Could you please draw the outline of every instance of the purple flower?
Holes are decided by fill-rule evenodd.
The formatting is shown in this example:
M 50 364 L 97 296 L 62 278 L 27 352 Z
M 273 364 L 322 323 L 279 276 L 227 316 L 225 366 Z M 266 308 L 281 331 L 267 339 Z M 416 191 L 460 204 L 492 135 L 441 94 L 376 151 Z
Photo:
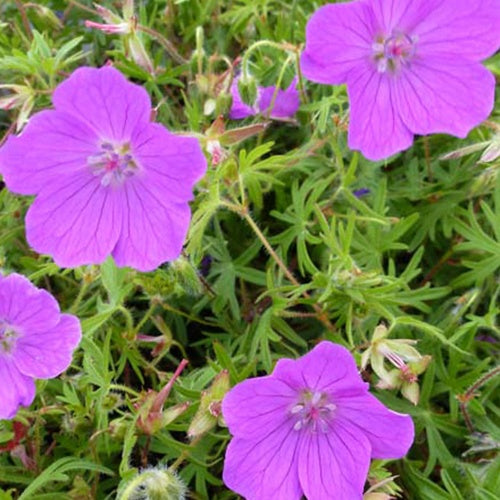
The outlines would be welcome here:
M 278 362 L 272 375 L 245 380 L 232 389 L 223 400 L 223 415 L 233 437 L 226 452 L 223 477 L 227 486 L 250 500 L 298 500 L 304 495 L 310 500 L 361 500 L 371 458 L 392 459 L 404 456 L 412 443 L 414 435 L 413 423 L 409 416 L 396 413 L 386 408 L 373 396 L 368 393 L 368 385 L 360 378 L 353 357 L 346 348 L 324 341 L 299 360 L 282 359 Z
M 0 277 L 0 419 L 9 419 L 14 417 L 20 405 L 29 406 L 35 397 L 34 378 L 46 379 L 54 377 L 65 371 L 71 362 L 73 350 L 77 347 L 81 337 L 80 323 L 74 315 L 61 314 L 57 301 L 46 291 L 37 288 L 24 277 L 18 274 L 13 274 Z
M 258 93 L 256 103 L 252 106 L 245 104 L 241 99 L 238 89 L 238 78 L 234 78 L 231 87 L 231 93 L 233 100 L 231 109 L 229 113 L 230 118 L 236 120 L 245 118 L 259 113 L 266 115 L 269 111 L 272 101 L 273 96 L 276 90 L 276 86 L 258 87 Z M 279 89 L 269 116 L 275 119 L 282 119 L 291 118 L 297 111 L 300 105 L 299 94 L 297 88 L 297 78 L 294 78 L 289 87 L 285 90 Z
M 488 117 L 493 107 L 495 82 L 493 75 L 479 63 L 497 50 L 500 44 L 500 6 L 497 0 L 359 0 L 354 2 L 326 5 L 317 10 L 307 24 L 305 49 L 301 61 L 303 74 L 310 80 L 326 84 L 346 83 L 350 102 L 349 148 L 361 150 L 368 159 L 379 160 L 410 147 L 415 134 L 447 133 L 463 138 L 475 126 Z
M 38 195 L 26 215 L 27 242 L 38 252 L 50 254 L 58 265 L 65 267 L 102 263 L 110 253 L 119 266 L 130 266 L 143 271 L 152 270 L 165 261 L 176 259 L 180 254 L 190 221 L 189 201 L 194 183 L 202 177 L 206 168 L 206 161 L 196 138 L 175 136 L 161 125 L 150 122 L 151 103 L 147 92 L 139 86 L 131 83 L 115 68 L 109 66 L 98 69 L 82 67 L 57 87 L 53 95 L 54 110 L 45 110 L 34 115 L 21 135 L 10 138 L 0 152 L 0 170 L 9 189 L 20 194 Z

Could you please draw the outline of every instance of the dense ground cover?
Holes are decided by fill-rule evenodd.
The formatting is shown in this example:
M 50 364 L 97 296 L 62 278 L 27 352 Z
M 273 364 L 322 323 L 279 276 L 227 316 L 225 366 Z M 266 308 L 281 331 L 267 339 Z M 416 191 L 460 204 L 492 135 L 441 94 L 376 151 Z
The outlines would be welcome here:
M 62 310 L 80 317 L 84 336 L 68 370 L 58 378 L 37 381 L 37 396 L 31 407 L 21 409 L 13 420 L 0 420 L 0 498 L 114 498 L 118 491 L 122 498 L 181 498 L 173 470 L 187 487 L 187 498 L 212 499 L 237 498 L 222 482 L 224 455 L 230 436 L 221 414 L 221 400 L 230 387 L 250 377 L 271 373 L 278 359 L 300 357 L 323 339 L 348 347 L 377 398 L 393 410 L 413 416 L 416 440 L 405 459 L 394 461 L 373 460 L 365 490 L 414 499 L 496 499 L 500 489 L 498 379 L 500 228 L 500 128 L 497 105 L 491 117 L 463 140 L 445 135 L 418 137 L 411 148 L 379 162 L 370 161 L 347 146 L 349 107 L 345 85 L 329 86 L 298 79 L 301 106 L 295 116 L 267 118 L 265 112 L 239 121 L 229 119 L 231 78 L 242 58 L 260 85 L 288 87 L 296 75 L 307 21 L 321 2 L 265 0 L 156 0 L 136 2 L 137 24 L 131 34 L 109 12 L 122 16 L 120 2 L 107 2 L 108 13 L 87 2 L 48 0 L 33 2 L 5 0 L 0 5 L 0 138 L 18 132 L 34 112 L 51 107 L 52 90 L 79 66 L 99 67 L 110 62 L 131 80 L 143 86 L 151 96 L 156 120 L 172 131 L 198 137 L 208 159 L 207 173 L 196 185 L 189 233 L 181 257 L 150 272 L 117 267 L 111 258 L 101 265 L 60 268 L 49 255 L 37 255 L 26 242 L 24 216 L 33 199 L 11 193 L 3 184 L 0 193 L 0 266 L 3 273 L 20 273 L 55 296 Z M 486 67 L 499 79 L 499 54 L 486 61 Z M 84 21 L 119 25 L 108 33 Z M 177 493 L 153 493 L 167 486 Z M 418 341 L 410 351 L 403 339 Z

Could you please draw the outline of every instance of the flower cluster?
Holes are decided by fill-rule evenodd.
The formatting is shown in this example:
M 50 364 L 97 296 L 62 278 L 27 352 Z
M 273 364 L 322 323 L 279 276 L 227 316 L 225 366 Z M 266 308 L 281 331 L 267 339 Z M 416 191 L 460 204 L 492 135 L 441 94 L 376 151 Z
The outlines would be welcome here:
M 56 300 L 45 290 L 38 289 L 24 277 L 18 274 L 12 274 L 6 277 L 0 275 L 0 419 L 11 419 L 21 406 L 29 406 L 33 401 L 35 394 L 34 378 L 45 379 L 55 377 L 67 369 L 71 361 L 73 351 L 77 346 L 81 337 L 80 323 L 74 315 L 61 314 Z
M 233 388 L 223 400 L 223 415 L 233 437 L 227 449 L 224 470 L 224 481 L 232 489 L 248 499 L 263 500 L 274 498 L 298 500 L 304 495 L 310 500 L 338 499 L 353 500 L 361 498 L 371 458 L 398 458 L 404 456 L 413 442 L 414 431 L 411 417 L 388 410 L 368 391 L 368 385 L 360 378 L 352 355 L 343 347 L 324 341 L 299 360 L 281 359 L 271 375 L 246 380 Z

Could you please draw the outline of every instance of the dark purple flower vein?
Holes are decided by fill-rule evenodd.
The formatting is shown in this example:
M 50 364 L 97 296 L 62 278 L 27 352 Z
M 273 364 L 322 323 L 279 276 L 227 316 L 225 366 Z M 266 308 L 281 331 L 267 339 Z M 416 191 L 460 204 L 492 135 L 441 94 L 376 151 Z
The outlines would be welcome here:
M 95 194 L 100 187 L 98 184 L 89 196 L 84 206 L 82 207 L 77 216 L 75 220 L 74 218 L 72 225 L 58 238 L 59 245 L 62 239 L 71 231 L 74 230 L 74 225 L 79 221 L 86 210 Z M 71 257 L 80 252 L 81 248 L 71 253 Z M 103 202 L 103 206 L 108 193 L 106 189 L 106 197 Z M 95 232 L 94 235 L 94 239 L 96 243 L 98 242 L 95 239 Z M 99 249 L 99 245 L 97 243 L 98 251 Z M 102 211 L 102 205 L 101 208 Z M 99 220 L 100 222 L 100 217 Z
M 237 463 L 242 464 L 245 460 L 256 447 L 265 441 L 273 434 L 277 432 L 280 427 L 284 424 L 281 421 L 274 429 L 269 432 L 261 439 L 256 442 L 247 453 L 244 453 L 241 460 Z M 262 458 L 263 458 L 270 453 L 274 452 L 278 448 L 282 448 L 283 444 L 294 431 L 293 426 L 290 425 L 288 432 L 282 439 L 279 446 L 271 448 L 268 447 L 265 454 L 262 454 Z M 263 471 L 268 468 L 273 459 L 277 455 L 273 454 L 271 458 L 267 463 L 267 464 L 258 470 Z M 297 438 L 295 445 L 296 450 L 298 440 Z M 243 441 L 249 441 L 239 438 L 237 438 Z
M 457 103 L 452 103 L 447 100 L 444 93 L 436 93 L 434 89 L 429 85 L 427 84 L 426 80 L 420 77 L 417 72 L 412 72 L 415 78 L 421 81 L 421 83 L 435 95 L 438 95 L 441 100 L 446 103 L 449 107 L 453 109 L 453 108 L 457 107 Z M 445 75 L 460 84 L 462 83 L 461 80 L 457 79 L 451 74 L 447 72 L 421 63 L 420 65 L 425 68 L 426 68 L 432 72 L 440 73 Z M 469 88 L 465 85 L 461 85 L 465 89 Z M 459 107 L 463 109 L 461 105 Z
M 121 133 L 121 137 L 124 137 L 125 135 L 125 130 L 127 125 L 130 103 L 128 96 L 127 97 L 125 111 L 125 115 L 124 119 Z
M 356 422 L 356 420 L 346 417 L 342 417 L 349 422 L 354 425 L 364 433 L 369 434 L 379 439 L 386 439 L 386 437 L 382 435 L 379 435 L 371 431 L 369 427 L 364 427 Z M 347 408 L 354 412 L 358 412 L 365 411 L 358 408 L 360 407 L 355 407 L 349 406 L 348 402 L 347 404 L 342 404 L 343 408 Z M 380 421 L 380 415 L 375 414 L 375 418 Z
M 341 441 L 348 454 L 351 456 L 352 464 L 357 465 L 358 462 L 355 457 L 351 451 L 350 447 L 347 445 L 342 437 L 342 432 L 338 433 L 332 429 L 332 431 L 338 439 L 340 441 Z M 363 443 L 360 442 L 348 429 L 341 425 L 342 427 L 342 431 L 349 435 L 353 441 L 357 442 L 360 447 L 363 448 Z M 352 481 L 345 476 L 343 472 L 343 468 L 340 466 L 339 468 L 343 477 L 347 484 L 351 485 L 351 486 L 355 491 L 356 487 L 352 482 Z M 338 466 L 340 465 L 337 459 L 334 451 L 328 438 L 327 437 L 327 442 L 329 447 Z M 337 426 L 340 424 L 337 422 Z
M 411 78 L 407 77 L 404 72 L 402 77 L 412 89 L 416 99 L 420 104 L 421 108 L 424 110 L 427 117 L 427 125 L 430 129 L 430 119 L 432 116 L 416 90 L 412 82 L 411 83 Z M 401 99 L 401 94 L 403 94 L 405 103 L 406 101 L 407 108 L 414 120 L 418 121 L 413 111 L 413 105 L 409 102 L 407 94 L 401 88 L 398 94 Z M 406 126 L 411 130 L 409 124 L 405 123 Z M 404 121 L 402 117 L 400 118 Z
M 20 318 L 20 321 L 22 321 L 24 322 L 29 320 L 40 313 L 45 307 L 46 306 L 44 306 L 37 308 L 32 314 L 26 317 Z M 19 316 L 21 314 L 24 312 L 24 309 L 21 309 L 20 312 L 13 317 L 12 320 L 15 321 L 16 319 L 19 320 Z M 59 313 L 59 311 L 56 312 Z
M 423 32 L 419 33 L 419 36 L 426 35 L 437 32 L 445 28 L 442 24 L 439 24 L 434 27 L 433 28 Z M 458 20 L 462 19 L 464 17 L 462 12 L 458 11 L 462 15 L 458 15 L 452 18 L 447 20 L 447 24 L 446 28 L 448 28 L 450 25 Z M 467 14 L 468 17 L 472 17 L 479 9 L 479 5 L 471 12 Z M 440 5 L 436 7 L 435 7 L 434 11 L 438 10 L 443 4 L 444 0 L 440 3 Z M 431 15 L 431 13 L 428 14 Z
M 141 197 L 139 195 L 134 184 L 131 184 L 131 188 L 133 189 L 136 196 L 142 208 L 143 216 L 143 220 L 146 219 L 149 224 L 151 229 L 151 233 L 158 244 L 158 238 L 155 231 L 155 225 L 149 217 L 148 212 L 145 208 L 144 204 Z M 156 198 L 146 187 L 142 182 L 140 187 L 145 191 L 153 198 L 158 202 L 160 206 L 162 206 L 166 216 L 170 223 L 171 228 L 172 226 L 172 222 L 167 212 L 165 205 Z
M 88 182 L 81 187 L 76 187 L 72 195 L 66 197 L 61 203 L 52 209 L 49 213 L 52 214 L 56 211 L 60 209 L 68 200 L 70 200 L 86 188 L 90 184 L 95 181 L 95 178 L 91 178 Z M 71 176 L 71 182 L 67 183 L 63 187 L 58 189 L 57 192 L 60 192 L 71 186 L 75 183 L 75 178 Z M 37 196 L 37 202 L 40 197 L 43 200 L 45 192 L 43 189 Z M 46 198 L 49 198 L 55 194 L 53 193 L 48 193 L 51 195 Z

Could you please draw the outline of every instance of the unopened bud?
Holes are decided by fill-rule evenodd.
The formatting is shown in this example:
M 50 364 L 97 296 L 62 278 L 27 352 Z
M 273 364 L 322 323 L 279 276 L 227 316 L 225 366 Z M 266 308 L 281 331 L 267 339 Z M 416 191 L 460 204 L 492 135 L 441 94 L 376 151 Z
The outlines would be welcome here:
M 253 107 L 257 99 L 258 93 L 257 83 L 255 79 L 251 76 L 241 76 L 238 80 L 237 85 L 239 94 L 243 103 Z
M 185 500 L 187 489 L 185 485 L 177 475 L 169 469 L 151 468 L 142 471 L 128 482 L 124 486 L 118 493 L 117 500 L 137 500 L 141 499 L 156 500 Z
M 417 381 L 409 383 L 403 383 L 401 391 L 402 395 L 412 403 L 416 406 L 418 404 L 420 392 L 419 386 Z
M 188 430 L 188 437 L 192 439 L 199 437 L 212 429 L 219 422 L 222 413 L 221 408 L 222 400 L 230 388 L 229 372 L 224 370 L 217 375 L 209 389 L 202 392 L 201 396 L 200 405 L 197 412 L 194 417 Z
M 153 74 L 154 72 L 154 67 L 146 51 L 142 42 L 139 38 L 135 32 L 131 32 L 124 41 L 124 43 L 130 55 L 134 62 L 146 70 L 148 73 Z

